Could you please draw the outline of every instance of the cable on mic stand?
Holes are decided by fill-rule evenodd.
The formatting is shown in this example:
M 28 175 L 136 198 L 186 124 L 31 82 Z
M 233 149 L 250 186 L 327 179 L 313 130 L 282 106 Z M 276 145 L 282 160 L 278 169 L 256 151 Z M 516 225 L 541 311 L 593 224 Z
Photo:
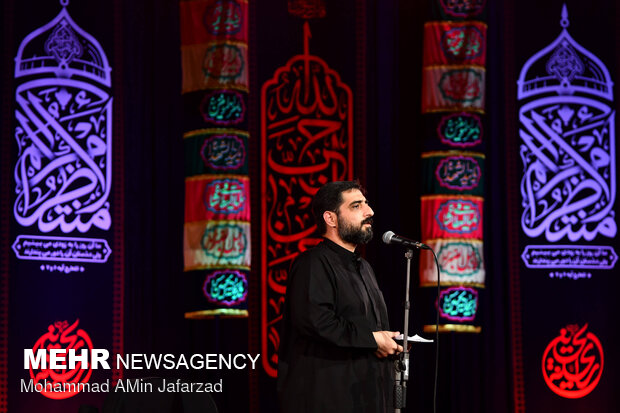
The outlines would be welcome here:
M 409 297 L 410 285 L 411 261 L 413 254 L 413 250 L 408 248 L 405 255 L 407 261 L 405 299 L 404 306 L 403 350 L 395 361 L 395 374 L 394 397 L 394 407 L 396 413 L 400 413 L 401 409 L 406 408 L 406 398 L 407 382 L 409 378 L 409 360 L 408 337 L 408 328 L 410 305 Z
M 437 413 L 437 399 L 438 379 L 439 357 L 439 323 L 440 319 L 439 312 L 439 307 L 436 310 L 436 347 L 435 370 L 434 384 L 433 407 L 433 412 Z M 437 303 L 439 303 L 440 291 L 440 270 L 437 256 L 434 250 L 430 249 L 433 254 L 436 266 L 437 272 Z
M 406 407 L 406 396 L 407 382 L 409 378 L 409 350 L 408 341 L 409 343 L 408 329 L 409 313 L 411 305 L 409 300 L 411 263 L 413 252 L 412 248 L 423 249 L 430 250 L 433 254 L 437 272 L 437 302 L 439 302 L 440 292 L 440 272 L 438 260 L 435 251 L 429 246 L 418 241 L 413 240 L 397 235 L 391 231 L 386 231 L 382 237 L 383 242 L 387 244 L 399 244 L 407 247 L 407 251 L 405 255 L 407 262 L 406 280 L 404 325 L 403 338 L 403 350 L 395 361 L 395 370 L 394 405 L 396 413 L 400 413 L 401 409 Z M 439 356 L 439 310 L 437 307 L 436 312 L 436 347 L 435 370 L 433 405 L 433 412 L 437 412 L 437 394 L 438 378 Z
M 400 413 L 402 409 L 406 407 L 406 400 L 407 382 L 409 379 L 409 364 L 408 333 L 409 313 L 411 306 L 409 298 L 410 294 L 410 285 L 411 263 L 413 255 L 413 250 L 408 248 L 405 255 L 407 261 L 406 280 L 404 311 L 403 346 L 403 350 L 394 362 L 395 370 L 394 399 L 394 405 L 395 413 Z M 437 308 L 436 313 L 436 332 L 435 330 L 436 349 L 434 383 L 433 402 L 433 412 L 437 412 L 438 369 L 439 367 L 439 311 Z M 422 249 L 428 249 L 432 252 L 436 266 L 437 272 L 437 296 L 439 299 L 440 293 L 440 272 L 438 260 L 435 251 L 431 248 L 426 246 Z

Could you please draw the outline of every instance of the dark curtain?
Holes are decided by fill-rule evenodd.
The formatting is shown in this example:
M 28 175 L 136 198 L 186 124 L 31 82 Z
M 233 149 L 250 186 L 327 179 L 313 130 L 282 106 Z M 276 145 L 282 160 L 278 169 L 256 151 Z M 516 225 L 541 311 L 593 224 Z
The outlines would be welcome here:
M 122 72 L 117 103 L 120 107 L 125 154 L 125 259 L 126 263 L 125 284 L 125 349 L 127 353 L 156 353 L 183 349 L 181 337 L 183 337 L 182 280 L 182 242 L 184 185 L 182 143 L 180 123 L 180 56 L 178 24 L 178 3 L 168 1 L 139 1 L 122 3 L 123 25 L 116 29 L 122 31 L 121 39 L 122 55 L 113 70 Z

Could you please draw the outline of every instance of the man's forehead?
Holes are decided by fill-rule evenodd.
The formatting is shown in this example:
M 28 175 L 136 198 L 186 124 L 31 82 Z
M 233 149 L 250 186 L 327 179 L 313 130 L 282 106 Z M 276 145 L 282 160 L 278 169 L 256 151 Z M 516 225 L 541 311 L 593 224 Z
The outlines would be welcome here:
M 365 201 L 366 199 L 365 197 L 359 189 L 354 188 L 343 192 L 342 193 L 343 204 L 349 204 L 353 202 L 360 201 Z

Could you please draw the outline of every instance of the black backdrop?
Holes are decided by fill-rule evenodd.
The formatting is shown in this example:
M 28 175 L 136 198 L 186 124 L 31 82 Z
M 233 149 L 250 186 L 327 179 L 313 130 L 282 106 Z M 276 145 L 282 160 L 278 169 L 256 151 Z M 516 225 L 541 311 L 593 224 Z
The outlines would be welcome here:
M 124 178 L 125 353 L 183 352 L 188 353 L 247 353 L 249 336 L 256 337 L 256 326 L 239 319 L 184 321 L 184 285 L 182 267 L 183 183 L 183 159 L 181 134 L 180 57 L 177 1 L 94 2 L 74 1 L 69 7 L 75 21 L 89 21 L 88 31 L 95 35 L 114 56 L 116 121 L 122 133 Z M 513 410 L 513 385 L 511 339 L 509 259 L 510 238 L 517 235 L 506 232 L 510 200 L 506 191 L 507 174 L 505 154 L 512 149 L 506 131 L 515 125 L 510 122 L 511 83 L 505 78 L 506 68 L 521 67 L 506 44 L 526 44 L 537 39 L 537 31 L 518 39 L 514 33 L 524 33 L 523 27 L 538 26 L 527 17 L 544 14 L 558 16 L 558 0 L 546 5 L 510 1 L 488 3 L 487 103 L 489 122 L 486 145 L 487 167 L 485 206 L 485 251 L 488 284 L 482 303 L 482 333 L 478 335 L 441 335 L 438 412 L 507 412 Z M 367 30 L 367 57 L 366 170 L 356 172 L 364 176 L 376 217 L 377 233 L 390 230 L 415 238 L 419 236 L 419 169 L 420 95 L 423 22 L 428 18 L 427 2 L 399 0 L 366 1 Z M 12 136 L 12 75 L 14 48 L 30 25 L 47 21 L 59 10 L 56 2 L 3 0 L 2 127 L 3 152 Z M 221 412 L 275 411 L 274 382 L 264 378 L 250 381 L 247 372 L 227 372 L 222 374 L 228 390 L 215 396 Z M 367 247 L 366 256 L 375 267 L 390 310 L 391 324 L 396 327 L 402 324 L 404 261 L 400 252 L 376 242 Z M 432 411 L 435 348 L 428 345 L 413 349 L 408 411 Z M 607 25 L 617 13 L 611 0 L 588 3 L 569 2 L 571 13 L 595 28 L 594 17 L 608 9 Z M 2 152 L 2 217 L 10 212 L 7 154 Z M 251 8 L 283 9 L 285 1 L 251 2 Z M 611 66 L 617 27 L 607 41 L 607 61 Z M 413 299 L 413 331 L 421 331 L 414 290 Z M 5 260 L 1 265 L 3 281 L 20 275 L 9 273 Z M 258 282 L 251 284 L 253 300 L 258 296 Z M 8 245 L 3 241 L 2 260 L 8 259 Z M 9 411 L 21 411 L 8 397 Z M 250 44 L 258 54 L 261 48 L 275 46 Z M 205 372 L 191 372 L 206 381 Z M 148 372 L 168 375 L 182 372 Z M 520 55 L 532 55 L 521 49 Z

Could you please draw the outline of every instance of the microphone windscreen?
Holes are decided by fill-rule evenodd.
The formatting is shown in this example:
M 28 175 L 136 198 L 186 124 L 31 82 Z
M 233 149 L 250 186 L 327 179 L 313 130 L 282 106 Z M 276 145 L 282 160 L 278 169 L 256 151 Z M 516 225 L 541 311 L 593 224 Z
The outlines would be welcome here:
M 383 242 L 387 244 L 390 244 L 393 236 L 395 235 L 394 232 L 390 231 L 388 231 L 384 233 L 382 237 Z

